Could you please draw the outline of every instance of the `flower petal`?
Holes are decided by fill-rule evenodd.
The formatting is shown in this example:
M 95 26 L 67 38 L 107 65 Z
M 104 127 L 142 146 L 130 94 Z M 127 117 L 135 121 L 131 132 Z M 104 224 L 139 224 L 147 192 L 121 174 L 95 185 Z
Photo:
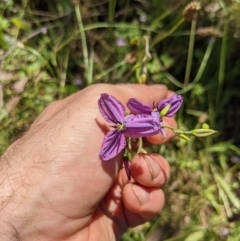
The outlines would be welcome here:
M 176 113 L 179 109 L 181 106 L 183 101 L 183 97 L 180 95 L 174 95 L 169 99 L 169 103 L 171 106 L 167 114 L 166 115 L 167 117 L 171 117 L 176 114 Z
M 172 97 L 168 99 L 164 99 L 158 102 L 157 108 L 160 113 L 161 116 L 164 116 L 171 117 L 176 114 L 176 113 L 179 109 L 180 108 L 183 101 L 183 97 L 180 95 L 173 95 Z
M 160 120 L 160 132 L 164 137 L 165 138 L 166 138 L 166 134 L 165 130 L 163 126 L 163 120 L 160 116 L 159 122 Z
M 100 153 L 100 156 L 103 161 L 107 161 L 113 158 L 119 154 L 125 147 L 126 145 L 126 141 L 124 136 L 123 133 L 115 130 L 113 131 L 109 131 L 106 135 L 103 141 Z
M 131 113 L 136 115 L 137 114 L 151 114 L 151 110 L 152 111 L 150 106 L 142 103 L 136 99 L 135 98 L 131 98 L 131 100 L 130 98 L 126 104 L 128 108 L 131 112 Z
M 159 112 L 165 107 L 169 104 L 169 99 L 164 99 L 160 101 L 159 100 L 157 107 L 157 108 Z
M 98 104 L 100 112 L 106 121 L 111 122 L 109 123 L 123 122 L 124 117 L 125 109 L 121 102 L 119 101 L 114 97 L 108 94 L 104 93 L 102 93 L 100 98 L 98 102 Z
M 159 111 L 154 109 L 154 110 L 151 111 L 151 116 L 156 119 L 159 120 L 160 116 L 160 115 Z
M 154 118 L 150 115 L 129 115 L 124 118 L 124 121 L 126 128 L 125 132 L 124 130 L 123 132 L 125 136 L 134 138 L 145 137 L 151 136 L 156 134 L 160 132 L 160 124 L 159 119 L 156 119 Z

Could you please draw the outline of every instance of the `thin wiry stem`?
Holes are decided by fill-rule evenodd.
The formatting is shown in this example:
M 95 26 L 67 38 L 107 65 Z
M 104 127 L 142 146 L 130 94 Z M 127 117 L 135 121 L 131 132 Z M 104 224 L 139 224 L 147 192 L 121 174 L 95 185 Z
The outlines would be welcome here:
M 189 83 L 190 76 L 191 72 L 192 62 L 194 46 L 195 38 L 196 29 L 197 19 L 197 14 L 196 14 L 192 21 L 191 26 L 190 37 L 189 41 L 189 45 L 187 61 L 185 76 L 184 81 L 184 86 L 186 87 Z
M 93 82 L 93 74 L 94 58 L 94 49 L 92 45 L 90 48 L 89 59 L 88 63 L 89 61 L 89 63 L 87 75 L 88 84 L 94 83 Z
M 20 12 L 20 19 L 23 20 L 27 6 L 28 2 L 28 0 L 24 0 L 23 3 L 23 11 Z M 16 40 L 18 38 L 20 30 L 20 28 L 18 28 L 16 34 Z
M 80 2 L 78 1 L 79 2 L 75 2 L 75 12 L 78 23 L 79 31 L 81 37 L 82 47 L 84 61 L 85 77 L 89 85 L 90 84 L 91 84 L 88 78 L 88 65 L 89 61 L 87 45 L 85 32 L 84 30 L 84 26 L 82 20 L 80 8 Z
M 165 32 L 161 33 L 163 34 L 158 34 L 152 41 L 150 45 L 150 47 L 153 47 L 154 46 L 161 41 L 172 34 L 184 21 L 184 18 L 181 18 L 173 27 Z
M 221 96 L 222 91 L 222 87 L 225 77 L 225 69 L 226 59 L 227 47 L 228 29 L 228 22 L 225 18 L 224 23 L 223 32 L 223 36 L 221 46 L 220 62 L 218 78 L 218 87 L 217 94 L 216 103 L 219 103 L 219 100 Z
M 102 72 L 95 77 L 95 80 L 99 80 L 100 79 L 109 73 L 118 68 L 126 64 L 126 61 L 125 60 L 121 60 L 121 61 L 116 63 L 106 70 Z
M 113 25 L 114 23 L 114 16 L 116 5 L 116 0 L 109 0 L 109 6 L 108 10 L 109 10 L 108 14 L 108 18 L 110 25 L 110 29 Z
M 216 38 L 214 37 L 213 36 L 210 40 L 204 56 L 200 66 L 196 75 L 193 81 L 186 87 L 181 90 L 177 91 L 178 94 L 182 94 L 187 92 L 194 88 L 196 85 L 200 80 L 208 62 L 209 58 L 213 48 Z

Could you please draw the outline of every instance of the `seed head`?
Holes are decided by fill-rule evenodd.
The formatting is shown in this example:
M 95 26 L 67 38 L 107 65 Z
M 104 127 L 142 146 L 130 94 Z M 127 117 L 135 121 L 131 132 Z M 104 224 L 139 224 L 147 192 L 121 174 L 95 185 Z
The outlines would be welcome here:
M 196 35 L 198 35 L 204 37 L 210 36 L 221 37 L 223 36 L 222 31 L 221 33 L 218 29 L 211 27 L 204 27 L 202 28 L 198 28 L 196 31 Z
M 189 21 L 193 20 L 193 19 L 198 11 L 201 9 L 201 3 L 197 1 L 192 1 L 194 2 L 191 2 L 187 5 L 183 11 L 183 14 L 182 14 L 185 20 Z

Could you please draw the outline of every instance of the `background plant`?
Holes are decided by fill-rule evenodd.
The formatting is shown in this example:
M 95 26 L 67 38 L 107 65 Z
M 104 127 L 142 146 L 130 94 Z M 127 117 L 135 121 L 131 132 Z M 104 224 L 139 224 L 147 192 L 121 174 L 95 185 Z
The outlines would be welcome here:
M 122 236 L 122 240 L 188 240 L 239 240 L 240 236 L 239 167 L 240 163 L 239 106 L 239 65 L 240 3 L 236 0 L 203 1 L 198 2 L 167 0 L 138 1 L 94 0 L 77 1 L 63 0 L 56 1 L 36 0 L 5 0 L 0 2 L 0 147 L 1 154 L 7 146 L 26 130 L 36 117 L 50 102 L 64 97 L 93 83 L 140 83 L 145 84 L 162 83 L 184 96 L 184 105 L 177 117 L 180 129 L 184 130 L 198 128 L 206 121 L 214 129 L 218 130 L 218 134 L 202 139 L 191 137 L 189 142 L 177 139 L 165 145 L 152 147 L 154 151 L 163 154 L 172 166 L 172 177 L 165 189 L 167 203 L 162 213 L 154 220 L 134 229 L 130 229 Z

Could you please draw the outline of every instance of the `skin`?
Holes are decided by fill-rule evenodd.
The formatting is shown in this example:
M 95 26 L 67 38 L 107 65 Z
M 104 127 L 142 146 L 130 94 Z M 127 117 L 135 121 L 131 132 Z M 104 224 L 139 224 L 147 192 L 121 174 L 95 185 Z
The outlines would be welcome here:
M 108 93 L 124 103 L 130 98 L 136 98 L 151 105 L 153 101 L 157 102 L 162 99 L 170 97 L 173 93 L 164 86 L 160 85 L 149 86 L 139 85 L 115 85 L 97 84 L 89 87 L 74 94 L 69 97 L 51 104 L 43 111 L 23 137 L 14 142 L 1 157 L 0 169 L 0 240 L 49 241 L 72 240 L 96 241 L 101 240 L 108 241 L 119 240 L 121 235 L 126 229 L 143 223 L 153 218 L 164 206 L 164 194 L 161 188 L 169 178 L 170 168 L 167 162 L 163 157 L 156 154 L 139 154 L 133 157 L 131 168 L 132 180 L 128 181 L 125 171 L 122 167 L 121 154 L 107 162 L 100 161 L 99 153 L 104 136 L 110 128 L 99 112 L 97 102 L 101 93 Z M 169 140 L 174 136 L 171 131 L 166 130 L 167 138 L 163 138 L 160 134 L 147 139 L 150 143 L 160 144 Z M 177 126 L 173 118 L 164 118 L 165 125 Z

